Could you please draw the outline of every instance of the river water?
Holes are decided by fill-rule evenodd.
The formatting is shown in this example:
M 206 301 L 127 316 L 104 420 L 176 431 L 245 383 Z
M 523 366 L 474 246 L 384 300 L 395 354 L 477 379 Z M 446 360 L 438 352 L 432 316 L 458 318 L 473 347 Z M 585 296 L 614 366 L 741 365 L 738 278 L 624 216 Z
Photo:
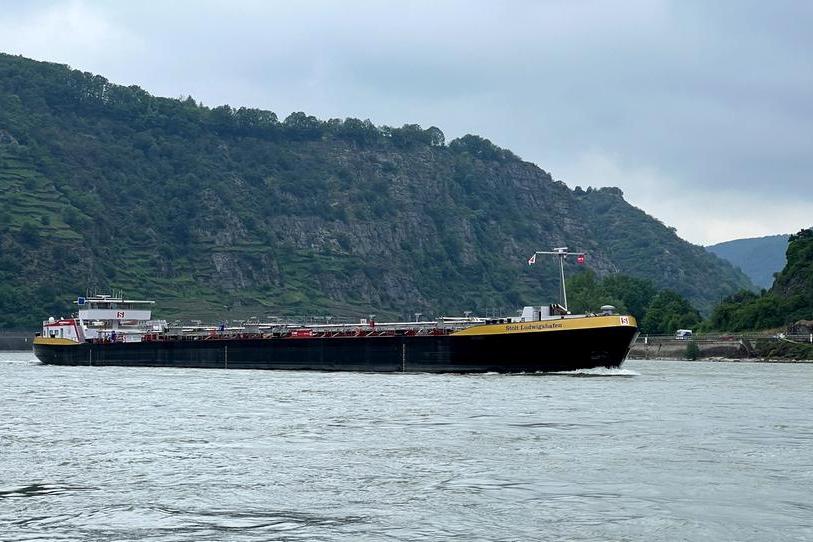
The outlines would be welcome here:
M 253 540 L 813 540 L 813 365 L 632 361 L 619 370 L 601 370 L 562 375 L 396 375 L 42 366 L 28 353 L 0 353 L 0 540 L 147 540 L 152 541 Z

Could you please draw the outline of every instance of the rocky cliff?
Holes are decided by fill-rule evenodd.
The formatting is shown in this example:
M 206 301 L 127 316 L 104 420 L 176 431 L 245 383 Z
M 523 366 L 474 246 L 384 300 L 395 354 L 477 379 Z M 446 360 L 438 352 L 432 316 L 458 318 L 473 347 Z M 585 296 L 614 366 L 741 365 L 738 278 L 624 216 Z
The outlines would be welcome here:
M 193 101 L 153 97 L 137 87 L 122 87 L 64 66 L 0 54 L 0 325 L 30 325 L 42 316 L 67 311 L 66 301 L 88 289 L 122 288 L 130 295 L 159 299 L 163 317 L 182 315 L 218 318 L 273 314 L 333 313 L 407 317 L 414 312 L 511 311 L 521 304 L 555 299 L 558 277 L 551 261 L 530 268 L 525 261 L 534 250 L 565 245 L 588 252 L 588 265 L 600 274 L 623 272 L 675 290 L 702 307 L 751 284 L 741 272 L 699 247 L 680 240 L 670 228 L 625 202 L 620 189 L 572 190 L 545 171 L 474 135 L 446 143 L 441 130 L 410 125 L 395 129 L 353 119 L 322 121 L 298 112 L 281 121 L 272 112 L 224 106 L 209 109 Z

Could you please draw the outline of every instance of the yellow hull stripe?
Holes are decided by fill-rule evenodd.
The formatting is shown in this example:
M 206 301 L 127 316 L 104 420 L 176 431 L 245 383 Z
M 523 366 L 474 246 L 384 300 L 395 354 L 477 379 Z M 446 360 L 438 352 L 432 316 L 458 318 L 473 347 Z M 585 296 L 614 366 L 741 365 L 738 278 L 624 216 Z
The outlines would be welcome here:
M 529 322 L 481 325 L 468 328 L 455 332 L 451 335 L 484 335 L 543 332 L 551 332 L 567 330 L 575 330 L 596 329 L 618 327 L 637 327 L 637 322 L 633 316 L 598 316 L 574 318 L 566 318 Z
M 78 345 L 79 343 L 73 340 L 64 338 L 54 338 L 38 336 L 34 338 L 33 343 L 35 345 Z

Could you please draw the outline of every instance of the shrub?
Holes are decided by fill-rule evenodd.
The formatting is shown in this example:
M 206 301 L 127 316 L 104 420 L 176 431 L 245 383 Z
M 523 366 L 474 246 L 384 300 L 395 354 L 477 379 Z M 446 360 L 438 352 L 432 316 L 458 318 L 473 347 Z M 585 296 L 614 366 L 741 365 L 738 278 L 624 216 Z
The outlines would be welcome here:
M 687 360 L 693 361 L 698 359 L 700 352 L 699 346 L 697 344 L 694 340 L 690 340 L 687 345 L 686 350 L 685 356 Z

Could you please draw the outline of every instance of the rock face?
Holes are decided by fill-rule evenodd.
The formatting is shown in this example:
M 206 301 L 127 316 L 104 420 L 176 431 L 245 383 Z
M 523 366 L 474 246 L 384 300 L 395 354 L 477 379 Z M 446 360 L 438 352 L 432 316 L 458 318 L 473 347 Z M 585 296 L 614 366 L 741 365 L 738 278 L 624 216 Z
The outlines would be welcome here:
M 806 300 L 808 310 L 813 309 L 813 228 L 804 229 L 797 233 L 790 236 L 786 254 L 787 263 L 781 272 L 777 274 L 770 292 L 780 297 L 788 297 L 797 296 Z
M 72 71 L 67 67 L 0 54 L 0 285 L 0 324 L 26 325 L 49 313 L 64 311 L 65 300 L 90 288 L 121 288 L 130 294 L 159 299 L 165 317 L 183 315 L 215 318 L 275 314 L 333 313 L 407 317 L 413 313 L 510 312 L 521 305 L 555 300 L 559 280 L 553 261 L 530 267 L 525 263 L 533 251 L 563 245 L 588 252 L 587 265 L 601 274 L 621 272 L 676 290 L 701 307 L 751 284 L 741 272 L 702 249 L 680 239 L 668 227 L 625 202 L 619 189 L 571 190 L 541 169 L 474 135 L 445 144 L 441 131 L 409 125 L 394 129 L 352 119 L 323 121 L 298 113 L 279 123 L 273 113 L 258 110 L 202 107 L 190 100 L 156 98 L 135 87 L 119 87 L 98 76 Z

